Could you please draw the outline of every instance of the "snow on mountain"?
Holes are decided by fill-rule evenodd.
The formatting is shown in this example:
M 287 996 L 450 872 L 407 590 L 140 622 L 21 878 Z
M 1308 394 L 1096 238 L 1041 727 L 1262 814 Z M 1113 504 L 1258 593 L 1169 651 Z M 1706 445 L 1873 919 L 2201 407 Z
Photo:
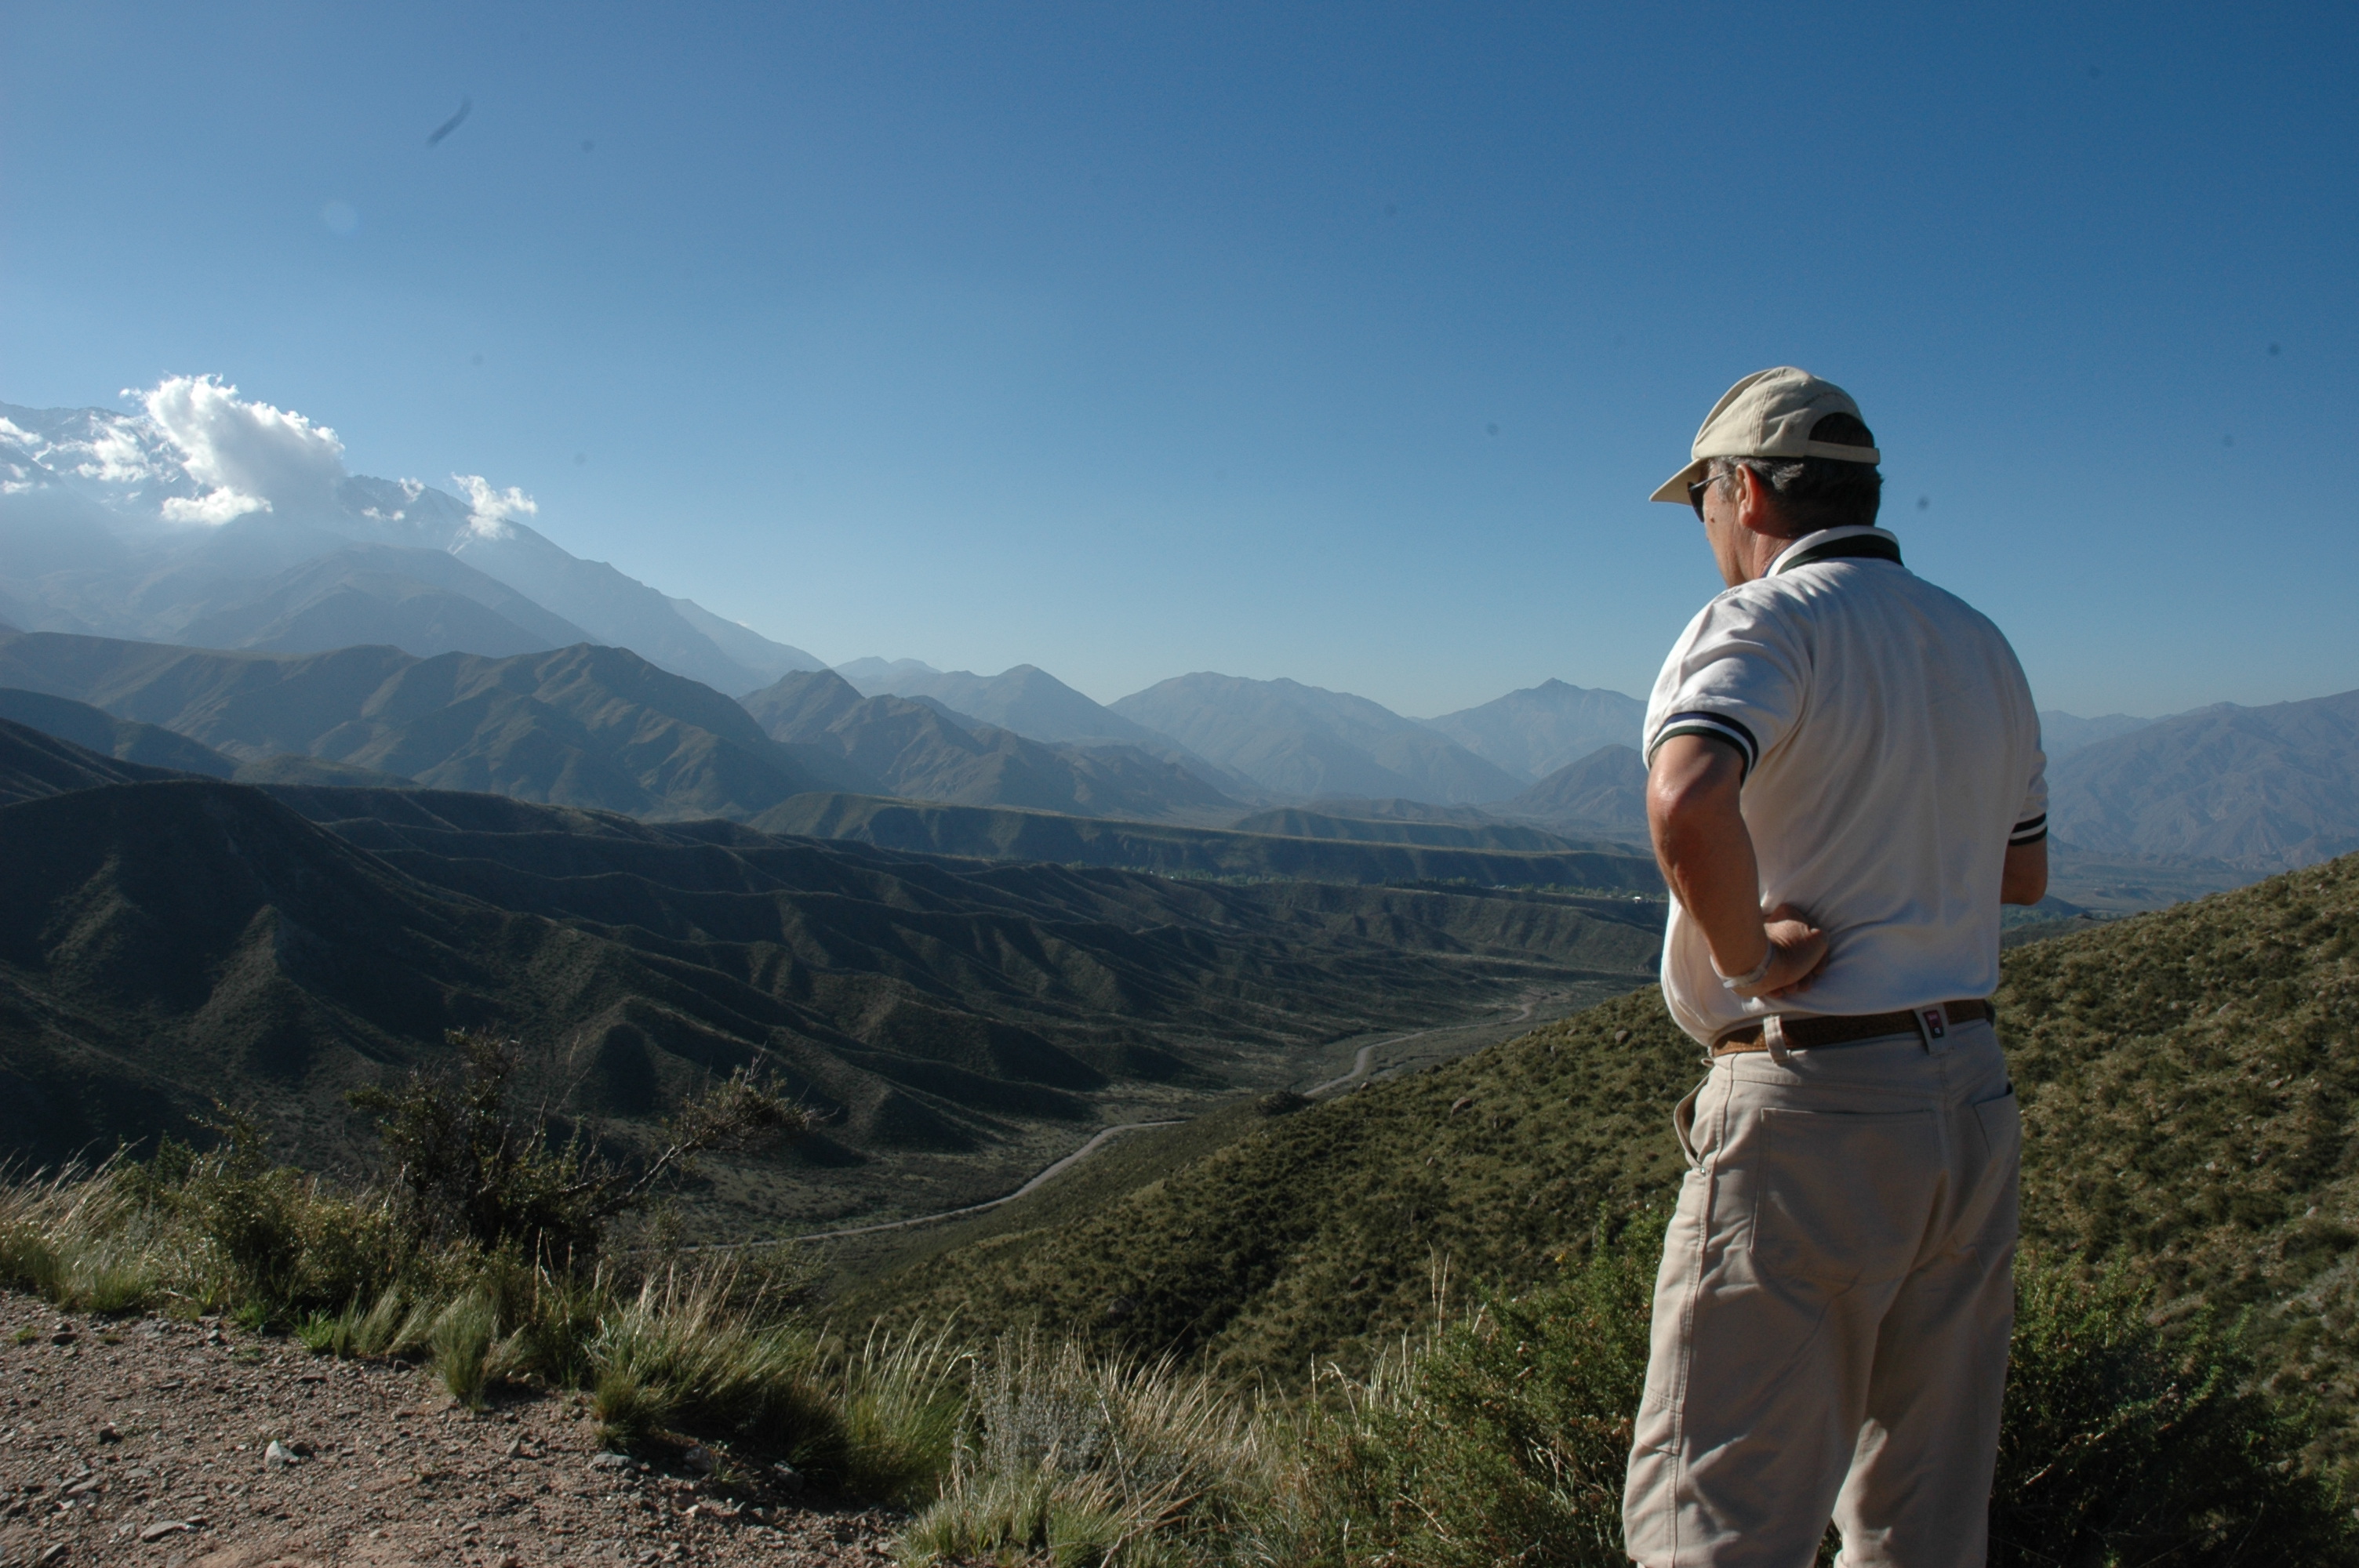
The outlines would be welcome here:
M 365 606 L 354 622 L 428 643 L 408 651 L 510 654 L 572 628 L 733 696 L 768 685 L 789 670 L 823 668 L 821 660 L 644 584 L 607 564 L 575 557 L 525 522 L 538 508 L 521 491 L 454 473 L 456 493 L 415 481 L 350 474 L 336 432 L 300 415 L 246 399 L 212 377 L 171 377 L 139 397 L 140 412 L 0 406 L 0 605 L 19 627 L 179 642 L 235 627 L 283 642 L 305 624 L 334 623 L 337 605 Z M 454 557 L 471 571 L 439 569 L 422 552 Z M 391 546 L 321 566 L 355 545 Z M 294 594 L 309 620 L 284 608 Z

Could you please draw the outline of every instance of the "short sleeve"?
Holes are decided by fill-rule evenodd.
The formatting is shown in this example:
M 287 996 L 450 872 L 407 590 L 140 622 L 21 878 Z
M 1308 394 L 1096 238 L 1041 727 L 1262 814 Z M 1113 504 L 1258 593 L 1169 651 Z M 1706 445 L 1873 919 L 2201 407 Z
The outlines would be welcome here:
M 1803 706 L 1810 663 L 1788 618 L 1738 590 L 1718 597 L 1697 615 L 1668 657 L 1649 702 L 1644 752 L 1648 763 L 1663 742 L 1676 735 L 1697 734 L 1726 741 L 1741 752 L 1747 776 L 1792 730 Z
M 2010 847 L 2041 842 L 2048 837 L 2047 792 L 2044 773 L 2045 759 L 2043 751 L 2036 747 L 2032 752 L 2026 794 L 2016 814 L 2016 820 L 2007 838 Z

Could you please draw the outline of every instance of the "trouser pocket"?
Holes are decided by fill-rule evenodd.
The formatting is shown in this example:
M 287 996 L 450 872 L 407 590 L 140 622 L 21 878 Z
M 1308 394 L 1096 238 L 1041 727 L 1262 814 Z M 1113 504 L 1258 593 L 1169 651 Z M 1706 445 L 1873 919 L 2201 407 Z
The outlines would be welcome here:
M 2013 1244 L 2017 1231 L 2019 1170 L 2022 1133 L 2019 1105 L 2011 1083 L 2000 1096 L 1966 1108 L 1975 1128 L 1966 1138 L 1979 1136 L 1981 1159 L 1972 1161 L 1961 1178 L 1957 1222 L 1951 1233 L 1952 1247 L 1987 1249 Z
M 1763 1135 L 1754 1244 L 1756 1260 L 1767 1272 L 1836 1290 L 1897 1279 L 1909 1272 L 1925 1243 L 1945 1164 L 1939 1119 L 1931 1108 L 1893 1113 L 1848 1113 L 1768 1107 L 1760 1111 Z
M 1673 1110 L 1671 1119 L 1674 1131 L 1690 1170 L 1701 1169 L 1701 1162 L 1693 1135 L 1697 1104 L 1701 1094 L 1711 1080 L 1708 1076 L 1678 1102 Z

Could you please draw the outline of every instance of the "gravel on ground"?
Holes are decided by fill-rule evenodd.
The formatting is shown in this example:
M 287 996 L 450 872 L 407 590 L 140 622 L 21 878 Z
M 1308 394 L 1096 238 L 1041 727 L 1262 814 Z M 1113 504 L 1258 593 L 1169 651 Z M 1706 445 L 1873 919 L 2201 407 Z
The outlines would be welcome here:
M 152 1568 L 295 1568 L 313 1564 L 466 1564 L 473 1568 L 759 1563 L 774 1568 L 885 1564 L 900 1515 L 832 1505 L 789 1469 L 686 1444 L 633 1458 L 603 1453 L 583 1396 L 506 1389 L 481 1413 L 456 1404 L 425 1368 L 311 1357 L 295 1341 L 245 1334 L 218 1320 L 65 1316 L 32 1297 L 0 1296 L 0 1568 L 55 1568 L 116 1563 Z

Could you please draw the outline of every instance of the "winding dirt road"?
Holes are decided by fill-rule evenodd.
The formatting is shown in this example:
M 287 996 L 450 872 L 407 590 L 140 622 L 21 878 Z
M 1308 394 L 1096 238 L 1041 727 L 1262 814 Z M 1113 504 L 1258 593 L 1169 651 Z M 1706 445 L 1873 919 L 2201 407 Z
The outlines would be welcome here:
M 888 1231 L 985 1212 L 1024 1197 L 1082 1160 L 1113 1138 L 1128 1131 L 1178 1124 L 1174 1119 L 1118 1124 L 1101 1130 L 1076 1151 L 1049 1164 L 1013 1192 L 982 1203 L 951 1210 L 875 1225 L 799 1236 L 792 1239 L 800 1242 L 827 1240 Z
M 1130 1131 L 1179 1124 L 1177 1119 L 1117 1124 L 1101 1130 L 1072 1152 L 1047 1165 L 1014 1191 L 995 1198 L 962 1207 L 878 1224 L 799 1235 L 791 1238 L 798 1243 L 825 1241 L 882 1233 L 980 1214 L 1025 1197 L 1084 1159 L 1115 1137 Z M 1359 1046 L 1349 1072 L 1299 1092 L 1314 1097 L 1360 1082 L 1370 1075 L 1376 1051 L 1466 1025 L 1433 1027 Z M 736 1251 L 774 1243 L 758 1241 L 704 1245 L 683 1249 L 693 1251 Z M 1513 1023 L 1530 1020 L 1536 1009 L 1538 997 L 1527 995 Z

